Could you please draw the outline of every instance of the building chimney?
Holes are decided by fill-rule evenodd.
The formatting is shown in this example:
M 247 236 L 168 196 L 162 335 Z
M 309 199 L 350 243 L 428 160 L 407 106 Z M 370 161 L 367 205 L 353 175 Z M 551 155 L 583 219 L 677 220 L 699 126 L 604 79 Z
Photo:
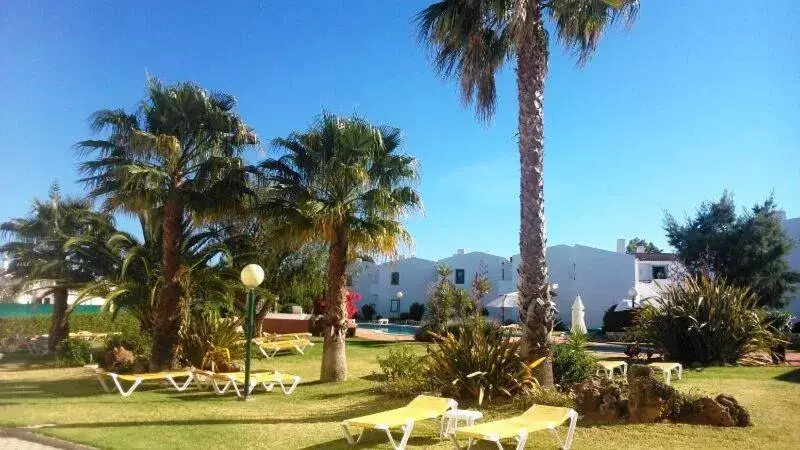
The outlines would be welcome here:
M 636 249 L 636 254 L 645 253 L 645 247 L 643 246 L 637 246 Z
M 624 239 L 617 239 L 616 252 L 619 253 L 625 253 L 626 251 L 626 240 Z
M 456 254 L 457 255 L 464 255 L 465 253 L 465 249 L 461 248 L 462 249 L 457 249 Z

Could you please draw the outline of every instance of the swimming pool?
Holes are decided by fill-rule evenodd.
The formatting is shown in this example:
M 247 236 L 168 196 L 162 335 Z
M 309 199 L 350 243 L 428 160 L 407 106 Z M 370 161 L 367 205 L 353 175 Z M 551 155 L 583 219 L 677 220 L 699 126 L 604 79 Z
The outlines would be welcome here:
M 379 331 L 385 334 L 396 335 L 402 335 L 413 336 L 418 328 L 418 326 L 402 325 L 396 325 L 392 324 L 386 325 L 381 325 L 373 323 L 357 323 L 358 327 L 364 329 Z

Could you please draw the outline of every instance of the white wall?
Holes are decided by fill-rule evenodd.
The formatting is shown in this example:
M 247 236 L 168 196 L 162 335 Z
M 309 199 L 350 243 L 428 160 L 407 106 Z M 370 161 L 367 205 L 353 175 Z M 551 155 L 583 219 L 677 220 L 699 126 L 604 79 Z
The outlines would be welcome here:
M 795 245 L 788 257 L 790 267 L 793 271 L 800 272 L 800 217 L 783 221 L 783 227 L 789 237 L 795 241 Z M 800 287 L 798 287 L 798 291 L 788 295 L 790 302 L 787 308 L 794 316 L 800 319 Z
M 408 311 L 411 304 L 416 303 L 426 304 L 428 296 L 428 289 L 436 280 L 435 261 L 412 257 L 377 265 L 370 263 L 360 263 L 360 272 L 353 276 L 353 285 L 351 289 L 362 296 L 359 306 L 368 303 L 374 304 L 377 314 L 386 317 L 393 317 Z M 399 306 L 399 311 L 391 312 L 391 300 L 396 299 L 397 292 L 402 292 L 403 296 Z M 391 285 L 391 272 L 399 272 L 399 285 Z
M 484 299 L 484 304 L 494 299 L 497 295 L 514 290 L 513 286 L 513 274 L 509 267 L 506 258 L 482 252 L 467 252 L 469 253 L 458 254 L 439 260 L 437 264 L 442 265 L 446 265 L 453 269 L 453 275 L 451 275 L 450 280 L 455 283 L 455 272 L 458 268 L 464 270 L 464 284 L 456 284 L 456 288 L 462 288 L 470 291 L 472 287 L 472 283 L 476 274 L 480 271 L 485 270 L 493 289 L 488 293 Z

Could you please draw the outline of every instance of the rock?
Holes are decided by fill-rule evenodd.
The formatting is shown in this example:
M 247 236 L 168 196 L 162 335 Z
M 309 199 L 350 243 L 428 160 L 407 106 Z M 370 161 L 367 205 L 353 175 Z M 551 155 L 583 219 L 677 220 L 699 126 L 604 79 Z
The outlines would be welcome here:
M 615 382 L 605 379 L 591 378 L 573 388 L 576 395 L 576 409 L 587 418 L 593 421 L 606 422 L 615 422 L 624 414 L 625 410 L 624 401 L 622 398 L 622 389 Z
M 634 365 L 629 368 L 628 377 L 629 394 L 628 399 L 628 418 L 631 423 L 650 423 L 663 421 L 676 415 L 681 409 L 681 396 L 675 389 L 657 380 L 651 367 L 640 365 Z
M 739 426 L 743 427 L 752 425 L 748 411 L 743 407 L 731 396 L 720 394 L 714 399 L 707 397 L 703 397 L 694 401 L 687 410 L 679 419 L 680 421 L 695 424 L 728 427 L 735 426 Z

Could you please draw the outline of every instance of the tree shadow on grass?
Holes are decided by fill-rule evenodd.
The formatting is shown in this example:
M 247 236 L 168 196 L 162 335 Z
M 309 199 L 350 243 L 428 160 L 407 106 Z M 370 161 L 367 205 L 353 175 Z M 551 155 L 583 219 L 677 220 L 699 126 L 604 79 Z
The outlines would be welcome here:
M 341 438 L 318 444 L 302 447 L 301 450 L 312 450 L 372 448 L 380 444 L 390 445 L 387 437 L 384 431 L 374 430 L 366 430 L 361 440 L 354 446 L 349 445 L 343 435 Z M 408 441 L 408 446 L 427 448 L 440 444 L 444 441 L 437 436 L 423 435 L 414 436 L 412 431 L 412 435 Z M 403 432 L 395 431 L 392 434 L 397 443 L 400 439 Z M 482 448 L 479 445 L 473 444 L 472 448 Z M 497 448 L 493 444 L 491 448 Z
M 795 383 L 800 383 L 800 368 L 789 371 L 775 377 L 773 378 L 780 381 Z

